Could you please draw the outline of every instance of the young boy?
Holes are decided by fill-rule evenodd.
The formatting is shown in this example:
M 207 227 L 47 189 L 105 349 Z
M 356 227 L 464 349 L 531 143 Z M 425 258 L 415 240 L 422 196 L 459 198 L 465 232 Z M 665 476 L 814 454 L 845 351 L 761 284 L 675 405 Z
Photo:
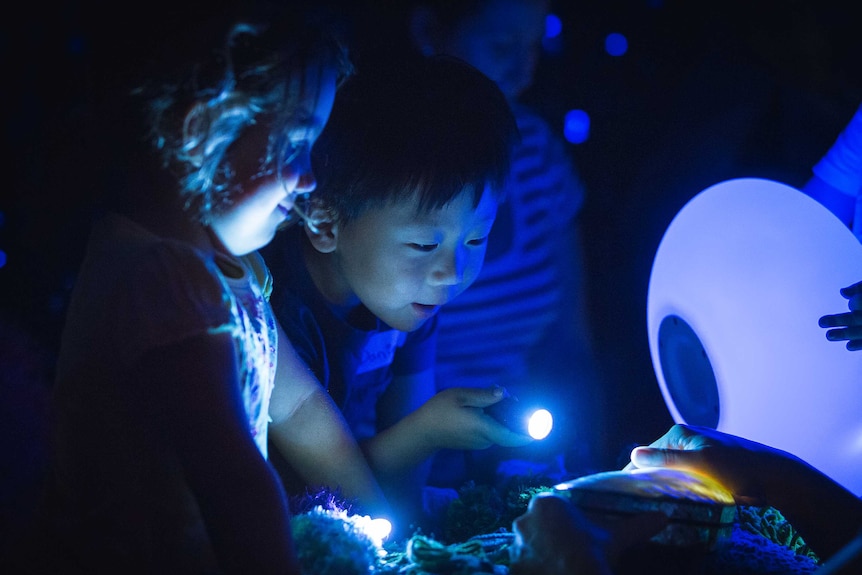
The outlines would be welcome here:
M 502 399 L 502 388 L 455 388 L 435 395 L 434 373 L 436 312 L 460 293 L 476 278 L 484 258 L 486 240 L 495 216 L 517 129 L 508 104 L 497 86 L 474 68 L 452 57 L 421 59 L 359 72 L 339 90 L 331 119 L 313 150 L 319 181 L 307 207 L 310 224 L 287 233 L 265 255 L 274 275 L 273 306 L 290 340 L 341 409 L 389 498 L 404 519 L 418 520 L 421 507 L 421 492 L 431 455 L 441 448 L 480 449 L 493 445 L 518 446 L 531 442 L 528 437 L 512 432 L 488 416 L 481 409 Z M 289 470 L 280 466 L 286 484 L 296 483 Z

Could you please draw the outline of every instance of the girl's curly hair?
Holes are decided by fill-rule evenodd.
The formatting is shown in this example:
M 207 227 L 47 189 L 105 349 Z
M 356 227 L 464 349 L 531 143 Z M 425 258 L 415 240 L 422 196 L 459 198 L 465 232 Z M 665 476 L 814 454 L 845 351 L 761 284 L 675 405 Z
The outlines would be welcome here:
M 230 202 L 234 174 L 226 152 L 247 127 L 265 117 L 271 127 L 265 157 L 261 158 L 260 171 L 272 170 L 286 160 L 293 149 L 286 133 L 298 119 L 295 115 L 301 94 L 308 93 L 308 86 L 302 85 L 308 71 L 330 69 L 336 71 L 340 82 L 353 72 L 344 44 L 319 21 L 311 21 L 289 14 L 277 17 L 268 13 L 235 21 L 221 35 L 222 45 L 184 69 L 174 66 L 169 79 L 157 82 L 149 80 L 134 89 L 133 94 L 143 98 L 146 112 L 146 137 L 159 154 L 163 165 L 179 178 L 179 192 L 188 211 L 206 225 L 212 214 Z

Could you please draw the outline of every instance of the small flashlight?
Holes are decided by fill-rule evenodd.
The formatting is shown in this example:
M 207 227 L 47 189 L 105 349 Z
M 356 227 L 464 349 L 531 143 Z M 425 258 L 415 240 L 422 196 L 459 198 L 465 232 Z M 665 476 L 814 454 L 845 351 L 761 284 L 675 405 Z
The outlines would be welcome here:
M 551 413 L 545 409 L 530 407 L 523 405 L 513 396 L 507 396 L 497 403 L 485 408 L 485 412 L 499 422 L 513 431 L 529 436 L 537 440 L 544 439 L 551 432 L 553 425 L 553 419 Z

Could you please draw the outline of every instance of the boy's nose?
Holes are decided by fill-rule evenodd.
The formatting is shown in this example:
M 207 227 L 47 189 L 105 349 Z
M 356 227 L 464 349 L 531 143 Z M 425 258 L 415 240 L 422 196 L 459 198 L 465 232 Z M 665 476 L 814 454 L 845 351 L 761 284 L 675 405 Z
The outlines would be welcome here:
M 431 281 L 433 285 L 458 285 L 463 281 L 464 273 L 464 258 L 456 251 L 441 255 L 431 275 Z

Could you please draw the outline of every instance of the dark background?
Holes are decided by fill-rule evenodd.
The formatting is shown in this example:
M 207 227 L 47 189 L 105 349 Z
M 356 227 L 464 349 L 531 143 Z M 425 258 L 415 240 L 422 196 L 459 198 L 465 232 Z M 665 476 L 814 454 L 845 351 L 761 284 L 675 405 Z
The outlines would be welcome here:
M 587 253 L 590 315 L 608 399 L 605 415 L 608 465 L 632 444 L 650 442 L 672 423 L 655 381 L 646 338 L 646 294 L 652 258 L 665 228 L 686 201 L 708 186 L 733 177 L 762 175 L 800 187 L 862 100 L 859 33 L 848 2 L 784 0 L 601 0 L 560 1 L 554 10 L 564 23 L 558 49 L 544 54 L 533 88 L 524 96 L 560 131 L 565 110 L 587 110 L 592 120 L 589 140 L 568 148 L 587 186 L 588 198 L 581 217 Z M 158 20 L 190 18 L 173 24 L 194 26 L 193 12 L 169 12 L 159 3 L 125 5 L 107 10 L 92 2 L 70 1 L 19 7 L 18 15 L 4 14 L 0 41 L 5 175 L 0 198 L 0 249 L 6 255 L 0 274 L 0 379 L 3 383 L 0 413 L 7 453 L 3 465 L 17 466 L 20 476 L 38 470 L 41 420 L 66 303 L 83 250 L 103 171 L 115 169 L 100 127 L 102 97 L 115 76 L 137 61 L 136 38 L 153 37 Z M 393 29 L 398 2 L 344 2 L 345 25 L 370 46 L 394 49 L 399 45 Z M 604 38 L 613 31 L 626 35 L 629 50 L 616 58 L 604 50 Z M 218 2 L 196 10 L 218 10 Z

